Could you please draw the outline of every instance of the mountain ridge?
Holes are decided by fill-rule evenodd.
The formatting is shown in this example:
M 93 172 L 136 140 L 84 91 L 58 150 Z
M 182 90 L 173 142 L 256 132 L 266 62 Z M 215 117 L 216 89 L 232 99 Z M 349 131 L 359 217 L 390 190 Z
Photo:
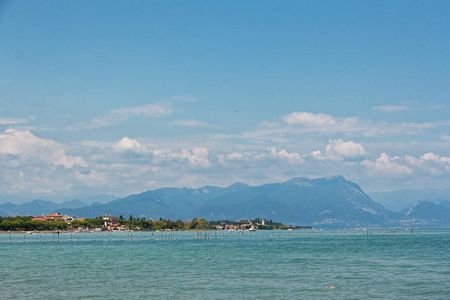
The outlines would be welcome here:
M 58 205 L 49 201 L 37 200 L 21 205 L 7 203 L 0 205 L 0 210 L 11 215 L 11 211 L 17 213 L 30 212 L 30 208 L 35 204 L 37 213 L 28 215 L 38 215 L 44 213 L 57 212 L 78 217 L 95 217 L 105 214 L 141 217 L 149 219 L 191 219 L 195 217 L 211 220 L 229 219 L 228 220 L 263 218 L 294 225 L 312 225 L 318 227 L 384 227 L 401 226 L 411 221 L 411 213 L 390 211 L 381 204 L 374 201 L 364 192 L 358 184 L 347 180 L 342 175 L 311 179 L 303 177 L 296 177 L 281 183 L 270 183 L 258 186 L 251 186 L 238 182 L 227 187 L 204 186 L 199 188 L 162 188 L 131 195 L 104 203 L 94 203 L 83 206 L 83 202 L 75 199 Z M 450 202 L 444 201 L 442 207 L 443 214 L 433 205 L 415 205 L 414 216 L 427 226 L 433 226 L 450 227 L 450 218 L 446 219 L 447 209 Z M 434 219 L 433 215 L 440 215 Z
M 450 189 L 443 189 L 441 190 L 437 189 L 428 188 L 424 189 L 402 189 L 393 191 L 381 192 L 374 192 L 370 193 L 371 198 L 375 201 L 381 204 L 390 210 L 398 212 L 411 208 L 416 202 L 420 200 L 441 201 L 450 201 Z
M 271 183 L 259 186 L 250 186 L 239 182 L 224 188 L 209 186 L 204 186 L 196 189 L 190 188 L 163 188 L 138 194 L 115 200 L 103 205 L 77 210 L 63 210 L 69 214 L 82 213 L 86 216 L 93 217 L 104 211 L 116 212 L 121 210 L 124 215 L 131 214 L 135 216 L 150 218 L 156 217 L 181 219 L 198 217 L 208 219 L 235 219 L 270 218 L 286 223 L 295 225 L 314 224 L 318 226 L 334 224 L 368 225 L 384 223 L 392 213 L 388 211 L 381 205 L 371 200 L 356 183 L 348 181 L 341 175 L 331 177 L 310 179 L 302 177 L 297 177 L 281 183 Z M 140 199 L 140 207 L 136 207 L 135 199 Z

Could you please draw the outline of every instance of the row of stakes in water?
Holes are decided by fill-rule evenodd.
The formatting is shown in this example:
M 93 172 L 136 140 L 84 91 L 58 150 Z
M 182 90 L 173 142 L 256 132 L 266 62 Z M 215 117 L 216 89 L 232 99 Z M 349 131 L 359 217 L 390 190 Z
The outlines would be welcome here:
M 158 231 L 146 232 L 138 231 L 139 233 L 136 238 L 136 232 L 130 231 L 126 233 L 126 241 L 143 240 L 163 240 L 194 239 L 241 239 L 253 237 L 253 232 L 248 233 L 241 230 L 235 231 L 183 231 L 179 232 L 169 231 Z M 370 236 L 374 235 L 389 236 L 396 236 L 400 233 L 396 230 L 385 230 L 375 231 L 371 230 L 361 231 L 357 230 L 351 231 L 345 231 L 335 230 L 331 232 L 317 231 L 308 231 L 293 230 L 289 231 L 274 231 L 260 232 L 258 235 L 259 238 L 282 238 L 305 237 L 317 237 L 324 236 L 329 234 L 343 236 Z M 51 233 L 30 233 L 32 236 L 39 235 L 39 242 L 45 241 L 56 242 L 60 242 L 60 231 Z M 62 233 L 61 241 L 80 241 L 80 237 L 86 233 L 77 233 L 74 239 L 75 232 L 70 233 Z M 19 234 L 9 232 L 9 243 L 16 242 L 38 241 L 35 237 L 26 239 L 27 234 L 23 233 L 23 239 L 13 239 L 11 235 L 15 236 Z M 115 233 L 107 232 L 107 241 L 116 240 L 123 240 L 123 238 L 118 239 Z

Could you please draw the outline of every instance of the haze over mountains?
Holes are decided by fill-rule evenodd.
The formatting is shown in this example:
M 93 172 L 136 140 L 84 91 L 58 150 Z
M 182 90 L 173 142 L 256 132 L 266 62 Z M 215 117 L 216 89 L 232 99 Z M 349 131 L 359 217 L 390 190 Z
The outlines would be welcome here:
M 442 201 L 438 203 L 423 200 L 410 206 L 402 212 L 389 211 L 381 204 L 373 201 L 357 184 L 346 180 L 341 176 L 315 179 L 295 178 L 283 183 L 276 183 L 259 186 L 249 186 L 242 183 L 237 183 L 225 188 L 206 186 L 198 189 L 184 188 L 165 188 L 134 195 L 104 203 L 94 203 L 89 205 L 79 200 L 75 200 L 57 204 L 49 201 L 37 200 L 21 205 L 6 203 L 0 205 L 0 215 L 37 215 L 54 212 L 79 217 L 95 217 L 106 214 L 141 217 L 156 219 L 191 219 L 195 217 L 211 220 L 235 220 L 259 218 L 269 219 L 287 224 L 300 225 L 311 225 L 317 227 L 387 227 L 410 226 L 412 222 L 423 227 L 450 227 L 450 202 Z
M 42 196 L 43 200 L 53 202 L 59 205 L 69 201 L 75 200 L 79 200 L 87 204 L 98 203 L 104 203 L 109 202 L 118 198 L 117 196 L 106 194 L 79 194 L 81 195 L 69 196 L 58 196 L 54 195 Z M 16 204 L 26 204 L 35 200 L 39 199 L 41 198 L 35 198 L 23 197 L 14 195 L 10 195 L 0 194 L 0 204 L 9 202 Z
M 446 201 L 450 200 L 450 189 L 439 190 L 433 189 L 424 189 L 416 190 L 408 189 L 399 190 L 386 192 L 379 192 L 371 193 L 371 197 L 374 201 L 378 202 L 388 209 L 393 211 L 400 212 L 406 209 L 410 208 L 419 201 L 425 200 L 436 201 Z

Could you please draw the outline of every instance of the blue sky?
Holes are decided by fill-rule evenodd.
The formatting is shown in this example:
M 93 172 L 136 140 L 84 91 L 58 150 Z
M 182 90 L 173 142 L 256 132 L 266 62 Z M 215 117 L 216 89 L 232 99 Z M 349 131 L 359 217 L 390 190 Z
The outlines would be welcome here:
M 321 177 L 340 174 L 357 183 L 367 192 L 412 188 L 450 188 L 450 26 L 448 1 L 72 1 L 1 1 L 0 7 L 0 195 L 37 198 L 103 193 L 125 195 L 166 186 L 195 187 L 206 185 L 226 186 L 238 181 L 253 185 L 282 181 L 295 177 Z

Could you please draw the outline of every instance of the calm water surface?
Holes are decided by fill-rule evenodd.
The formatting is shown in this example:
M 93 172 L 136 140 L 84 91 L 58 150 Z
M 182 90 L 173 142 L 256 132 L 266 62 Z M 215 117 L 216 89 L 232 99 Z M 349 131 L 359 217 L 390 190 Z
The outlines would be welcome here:
M 0 234 L 0 299 L 53 299 L 62 297 L 83 299 L 87 298 L 130 299 L 151 299 L 159 297 L 177 299 L 254 299 L 259 298 L 282 299 L 363 299 L 368 298 L 391 299 L 450 299 L 450 231 L 418 231 L 414 233 L 373 230 L 368 233 L 363 231 L 294 231 L 220 232 L 133 233 L 15 234 Z M 324 289 L 334 285 L 337 289 Z

